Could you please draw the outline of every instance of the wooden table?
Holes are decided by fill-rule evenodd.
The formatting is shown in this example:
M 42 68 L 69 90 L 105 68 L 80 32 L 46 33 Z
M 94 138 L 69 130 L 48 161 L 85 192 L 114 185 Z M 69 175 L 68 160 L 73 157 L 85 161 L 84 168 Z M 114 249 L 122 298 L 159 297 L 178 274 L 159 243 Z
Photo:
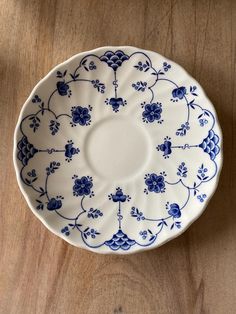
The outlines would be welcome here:
M 190 314 L 194 313 L 231 314 L 236 312 L 236 171 L 235 74 L 236 1 L 187 1 L 157 1 L 133 0 L 129 1 L 53 0 L 0 0 L 0 137 L 1 141 L 0 156 L 0 205 L 0 313 L 28 314 L 73 313 L 125 313 L 142 314 L 157 313 Z M 21 107 L 36 83 L 53 67 L 76 53 L 104 45 L 131 45 L 156 51 L 179 63 L 200 82 L 215 105 L 224 134 L 224 165 L 219 186 L 205 213 L 182 236 L 155 250 L 130 256 L 101 256 L 71 246 L 48 231 L 30 211 L 17 185 L 12 160 L 13 133 Z

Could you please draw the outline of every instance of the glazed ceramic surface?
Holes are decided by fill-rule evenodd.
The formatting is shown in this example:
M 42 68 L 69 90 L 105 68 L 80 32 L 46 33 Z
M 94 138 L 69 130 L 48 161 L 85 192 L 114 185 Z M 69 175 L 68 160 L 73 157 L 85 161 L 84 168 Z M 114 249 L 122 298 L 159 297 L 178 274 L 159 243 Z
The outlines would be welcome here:
M 73 245 L 100 253 L 113 253 L 124 254 L 157 247 L 180 234 L 201 214 L 217 185 L 222 158 L 221 153 L 221 133 L 213 106 L 198 83 L 183 70 L 180 66 L 156 53 L 132 47 L 104 47 L 77 55 L 53 69 L 34 89 L 23 107 L 15 132 L 14 161 L 19 186 L 34 214 L 44 223 L 47 228 Z

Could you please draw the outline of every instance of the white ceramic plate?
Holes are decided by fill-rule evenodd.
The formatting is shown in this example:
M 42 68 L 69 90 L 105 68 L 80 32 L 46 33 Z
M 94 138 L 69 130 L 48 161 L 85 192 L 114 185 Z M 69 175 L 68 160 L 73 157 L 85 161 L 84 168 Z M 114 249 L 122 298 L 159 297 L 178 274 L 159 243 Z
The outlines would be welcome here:
M 199 84 L 178 65 L 156 53 L 132 47 L 104 47 L 76 55 L 53 69 L 33 90 L 23 107 L 15 132 L 14 161 L 18 182 L 30 208 L 46 227 L 73 245 L 100 253 L 131 253 L 146 249 L 157 247 L 180 234 L 202 213 L 208 201 L 216 188 L 222 161 L 221 150 L 222 136 L 214 108 Z

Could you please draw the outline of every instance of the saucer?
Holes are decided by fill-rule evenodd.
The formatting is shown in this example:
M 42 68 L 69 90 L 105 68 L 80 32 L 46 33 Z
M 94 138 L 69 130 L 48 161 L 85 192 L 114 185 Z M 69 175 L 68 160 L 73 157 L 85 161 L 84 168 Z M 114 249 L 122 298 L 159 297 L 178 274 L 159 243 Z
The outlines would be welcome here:
M 16 128 L 14 138 L 14 164 L 19 186 L 30 208 L 49 230 L 75 246 L 99 253 L 127 254 L 157 247 L 181 234 L 203 211 L 216 188 L 222 163 L 222 134 L 213 106 L 198 83 L 180 66 L 157 53 L 133 47 L 103 47 L 94 50 L 78 54 L 53 69 L 35 87 L 23 107 Z

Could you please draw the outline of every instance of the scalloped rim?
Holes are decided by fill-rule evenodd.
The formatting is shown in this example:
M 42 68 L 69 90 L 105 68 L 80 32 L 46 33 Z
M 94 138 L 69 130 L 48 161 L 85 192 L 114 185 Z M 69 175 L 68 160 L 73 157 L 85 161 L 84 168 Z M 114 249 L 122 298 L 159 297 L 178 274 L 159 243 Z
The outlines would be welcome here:
M 65 61 L 59 64 L 50 70 L 35 86 L 21 109 L 15 129 L 14 133 L 13 156 L 13 162 L 18 184 L 19 188 L 31 210 L 38 219 L 42 222 L 44 226 L 54 234 L 75 247 L 100 254 L 119 255 L 134 254 L 136 253 L 154 249 L 161 246 L 179 236 L 185 232 L 202 214 L 205 210 L 211 199 L 215 193 L 218 185 L 223 163 L 223 135 L 215 108 L 202 87 L 182 66 L 154 51 L 143 49 L 137 47 L 131 46 L 103 46 L 94 49 L 78 53 L 79 54 L 74 55 Z M 185 225 L 177 234 L 170 236 L 166 240 L 161 243 L 156 243 L 149 247 L 135 249 L 135 248 L 131 251 L 113 251 L 105 252 L 87 247 L 84 247 L 77 245 L 68 239 L 66 239 L 58 232 L 49 225 L 45 219 L 38 214 L 34 207 L 32 206 L 27 193 L 25 191 L 22 184 L 19 173 L 20 173 L 17 163 L 17 136 L 19 131 L 19 127 L 25 110 L 28 103 L 40 85 L 49 78 L 52 73 L 61 67 L 72 61 L 76 58 L 85 54 L 98 52 L 102 49 L 113 50 L 131 49 L 137 49 L 144 52 L 150 53 L 154 53 L 164 58 L 174 64 L 180 67 L 188 76 L 191 79 L 195 82 L 201 87 L 204 97 L 208 100 L 212 107 L 212 111 L 215 117 L 215 122 L 219 129 L 219 136 L 221 140 L 220 145 L 221 151 L 220 149 L 218 168 L 218 172 L 216 175 L 216 180 L 210 196 L 205 202 L 204 205 L 196 216 Z

